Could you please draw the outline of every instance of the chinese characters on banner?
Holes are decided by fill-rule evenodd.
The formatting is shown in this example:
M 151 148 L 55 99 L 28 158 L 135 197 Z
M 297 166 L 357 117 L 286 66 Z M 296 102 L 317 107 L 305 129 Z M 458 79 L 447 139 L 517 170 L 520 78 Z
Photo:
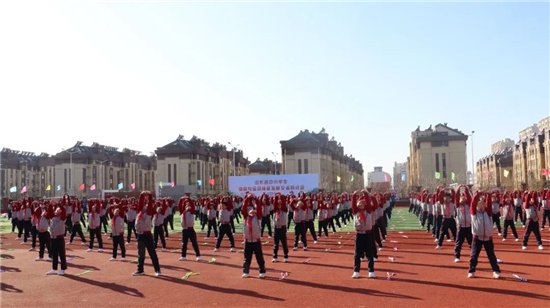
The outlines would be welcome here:
M 286 175 L 265 175 L 243 176 L 229 176 L 229 189 L 232 194 L 243 196 L 246 192 L 250 192 L 256 195 L 260 195 L 264 193 L 269 195 L 273 195 L 278 192 L 285 194 L 292 192 L 296 194 L 301 191 L 308 192 L 318 189 L 319 185 L 319 174 L 288 174 Z

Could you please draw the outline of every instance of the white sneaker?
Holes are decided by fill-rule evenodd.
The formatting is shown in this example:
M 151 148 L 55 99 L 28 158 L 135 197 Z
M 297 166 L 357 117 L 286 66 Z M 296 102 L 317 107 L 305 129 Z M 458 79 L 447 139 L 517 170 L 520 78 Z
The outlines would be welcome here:
M 445 241 L 450 242 L 452 241 L 452 239 L 448 239 Z
M 319 241 L 314 241 L 314 244 L 317 244 L 318 242 Z
M 360 278 L 360 273 L 358 272 L 353 272 L 352 277 L 354 279 Z
M 437 237 L 435 240 L 434 238 L 434 242 L 438 242 L 438 241 Z
M 268 239 L 271 239 L 273 237 L 269 236 L 268 235 Z
M 34 261 L 41 261 L 45 259 L 43 258 L 38 257 L 34 259 L 36 260 Z
M 52 270 L 49 271 L 45 274 L 48 275 L 57 275 L 57 271 L 52 269 Z
M 69 240 L 68 242 L 67 240 L 66 245 L 71 245 L 72 244 Z
M 49 261 L 53 261 L 53 259 L 49 257 L 45 260 Z
M 160 270 L 159 272 L 155 272 L 155 276 L 157 277 L 161 275 L 161 274 Z
M 293 247 L 293 251 L 296 251 L 298 248 L 299 247 Z
M 241 277 L 244 278 L 248 278 L 249 276 L 249 274 L 245 273 L 243 273 Z
M 526 246 L 522 246 L 522 250 L 526 250 L 528 248 Z
M 384 239 L 380 240 L 384 243 L 387 241 Z
M 519 238 L 516 238 L 515 241 L 518 242 L 519 240 Z
M 304 247 L 303 250 L 306 251 L 309 249 L 306 247 Z
M 378 251 L 382 251 L 383 249 L 383 247 L 379 247 L 378 250 Z
M 31 248 L 33 247 L 29 248 L 28 252 L 29 251 L 35 251 L 35 248 Z
M 216 252 L 218 251 L 218 248 L 214 248 L 213 251 Z
M 142 271 L 141 272 L 137 271 L 133 273 L 132 276 L 142 276 L 146 274 Z
M 116 261 L 117 259 L 113 257 L 112 257 L 108 260 L 111 261 Z
M 502 233 L 498 233 L 498 236 L 502 236 Z
M 162 248 L 161 250 L 162 252 L 166 252 L 168 250 L 166 248 Z
M 538 248 L 539 250 L 543 250 L 544 249 L 543 245 L 539 245 Z
M 500 277 L 500 273 L 498 272 L 493 272 L 493 278 L 495 279 L 499 279 Z
M 188 259 L 185 257 L 181 257 L 180 256 L 179 261 L 185 261 Z
M 91 252 L 94 251 L 90 248 L 89 248 L 85 251 L 87 252 Z
M 503 238 L 502 240 L 503 242 L 506 241 L 506 238 Z
M 230 252 L 235 252 L 236 251 L 235 248 L 231 247 L 233 248 L 230 248 Z
M 276 263 L 277 262 L 277 258 L 273 258 L 272 261 L 272 263 Z
M 63 276 L 65 274 L 65 270 L 60 270 L 58 273 L 58 275 Z
M 287 263 L 288 262 L 288 258 L 284 258 L 283 261 L 285 263 Z
M 460 259 L 459 258 L 455 258 L 454 261 L 456 263 L 460 262 Z
M 373 258 L 373 261 L 376 262 L 378 261 L 378 258 Z
M 437 250 L 440 250 L 442 247 L 438 245 L 434 248 Z
M 196 256 L 196 260 L 198 263 L 201 259 L 201 258 L 199 255 L 197 258 Z
M 260 273 L 258 277 L 261 279 L 265 278 L 266 276 L 266 274 L 264 273 Z
M 475 276 L 475 274 L 473 273 L 468 273 L 467 277 L 470 278 L 474 278 Z
M 104 249 L 100 248 L 99 247 L 98 252 L 102 253 L 104 251 L 102 250 Z
M 122 261 L 126 261 L 126 258 L 125 257 L 121 257 L 120 261 L 121 260 Z
M 376 278 L 375 272 L 369 272 L 368 274 L 368 278 Z

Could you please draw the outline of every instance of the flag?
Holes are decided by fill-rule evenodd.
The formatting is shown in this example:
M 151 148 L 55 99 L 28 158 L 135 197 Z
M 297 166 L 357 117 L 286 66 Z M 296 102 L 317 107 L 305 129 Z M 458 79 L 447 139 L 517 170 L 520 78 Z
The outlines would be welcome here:
M 160 183 L 159 181 L 159 187 L 162 188 L 163 186 L 162 180 Z
M 122 182 L 118 184 L 118 190 L 122 190 L 123 188 L 124 187 Z
M 215 179 L 211 178 L 209 181 L 209 184 L 212 186 L 216 185 L 215 184 Z
M 406 181 L 406 175 L 404 172 L 401 176 L 401 181 L 404 182 Z
M 130 184 L 131 189 L 134 190 L 135 190 L 135 182 L 134 182 Z
M 389 182 L 390 180 L 388 175 L 386 173 L 384 176 L 384 180 L 385 182 Z
M 200 187 L 202 187 L 202 180 L 197 180 L 197 185 Z
M 441 177 L 441 173 L 439 172 L 435 172 L 435 179 L 440 179 Z
M 57 185 L 57 189 L 55 190 L 60 191 L 61 189 L 61 185 Z
M 507 178 L 509 174 L 509 171 L 505 169 L 504 169 L 503 173 L 504 177 L 506 177 Z
M 81 191 L 83 191 L 85 188 L 85 184 L 80 184 L 79 189 Z
M 27 186 L 23 186 L 22 190 L 21 188 L 21 193 L 26 193 L 27 191 Z
M 341 181 L 341 177 L 339 176 L 336 177 L 337 182 L 340 182 Z
M 45 190 L 48 191 L 50 191 L 51 190 L 51 186 L 52 185 L 48 184 Z
M 353 176 L 352 174 L 351 179 L 350 181 L 353 182 L 354 180 L 354 174 Z
M 10 191 L 10 193 L 18 192 L 17 191 L 17 186 L 12 186 L 14 187 L 11 187 L 9 191 Z
M 550 169 L 542 169 L 541 172 L 542 170 L 542 175 L 546 176 L 549 175 L 550 175 Z
M 170 182 L 170 185 L 172 188 L 175 187 L 175 182 Z
M 96 189 L 96 185 L 94 184 L 93 183 L 90 187 L 90 190 L 93 191 Z
M 456 180 L 456 176 L 454 172 L 451 172 L 451 178 L 453 182 Z

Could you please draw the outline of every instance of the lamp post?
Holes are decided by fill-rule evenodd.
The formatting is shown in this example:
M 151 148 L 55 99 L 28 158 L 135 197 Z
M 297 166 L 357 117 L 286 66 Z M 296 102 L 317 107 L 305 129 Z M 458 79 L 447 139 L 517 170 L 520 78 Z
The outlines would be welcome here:
M 240 146 L 240 144 L 234 145 L 230 142 L 227 143 L 232 147 L 232 155 L 233 157 L 232 162 L 233 176 L 235 176 L 235 151 L 238 146 Z
M 62 150 L 70 155 L 70 167 L 69 178 L 70 176 L 69 185 L 70 185 L 69 194 L 72 195 L 74 194 L 73 185 L 73 164 L 72 155 L 77 152 L 76 151 Z
M 277 156 L 278 154 L 274 152 L 272 152 L 273 155 L 275 159 L 275 174 L 277 174 Z
M 475 173 L 474 156 L 474 148 L 473 137 L 475 132 L 473 129 L 469 135 L 471 138 L 471 149 L 472 153 L 471 157 L 472 165 L 472 184 L 476 183 L 475 182 Z

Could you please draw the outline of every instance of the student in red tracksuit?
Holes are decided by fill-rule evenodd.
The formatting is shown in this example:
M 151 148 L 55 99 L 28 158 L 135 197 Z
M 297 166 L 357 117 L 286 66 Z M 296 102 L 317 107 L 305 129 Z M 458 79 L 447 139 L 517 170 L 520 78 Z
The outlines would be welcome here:
M 295 225 L 295 230 L 294 245 L 293 250 L 298 250 L 298 245 L 299 239 L 301 239 L 304 251 L 307 251 L 307 239 L 305 235 L 305 228 L 304 224 L 305 214 L 304 209 L 305 211 L 305 203 L 301 200 L 294 199 L 291 203 L 291 207 L 293 211 L 293 217 Z
M 235 243 L 230 224 L 232 208 L 229 208 L 230 205 L 226 199 L 219 204 L 218 209 L 219 222 L 220 226 L 219 229 L 219 233 L 214 251 L 218 251 L 219 248 L 223 239 L 226 234 L 229 239 L 230 243 L 230 251 L 233 252 L 235 251 Z
M 187 260 L 187 249 L 188 241 L 191 240 L 192 245 L 195 252 L 197 262 L 201 260 L 200 252 L 197 240 L 197 236 L 194 229 L 195 213 L 195 202 L 191 199 L 188 193 L 183 197 L 181 197 L 178 204 L 178 208 L 181 216 L 182 238 L 182 245 L 181 256 L 178 261 L 183 261 Z
M 359 194 L 357 191 L 352 197 L 352 211 L 354 218 L 354 222 L 356 233 L 354 263 L 354 270 L 352 278 L 360 278 L 360 273 L 361 257 L 366 254 L 368 261 L 368 278 L 376 278 L 374 270 L 374 254 L 375 248 L 372 234 L 374 226 L 375 218 L 373 215 L 374 209 L 370 200 L 370 196 L 365 192 Z
M 538 200 L 538 193 L 533 191 L 528 194 L 527 201 L 525 205 L 526 225 L 526 229 L 523 240 L 523 244 L 522 249 L 525 250 L 527 249 L 527 245 L 531 232 L 535 235 L 539 250 L 543 250 L 541 235 L 539 229 L 540 207 Z
M 54 211 L 54 216 L 51 220 L 50 229 L 51 236 L 52 262 L 52 270 L 46 273 L 46 275 L 64 275 L 67 268 L 66 255 L 64 233 L 65 235 L 65 220 L 67 219 L 65 210 L 63 206 L 58 206 Z M 59 260 L 61 264 L 61 270 L 57 270 Z
M 275 233 L 273 251 L 273 257 L 272 262 L 277 262 L 278 256 L 279 243 L 282 243 L 284 262 L 288 262 L 288 255 L 289 251 L 287 241 L 287 230 L 286 226 L 288 215 L 288 210 L 285 199 L 283 195 L 278 194 L 275 198 L 275 208 L 274 219 Z
M 124 240 L 124 219 L 125 215 L 123 209 L 119 208 L 114 209 L 111 221 L 111 231 L 113 244 L 112 255 L 110 261 L 117 261 L 117 255 L 118 247 L 120 247 L 121 253 L 121 261 L 125 261 L 126 252 Z
M 44 258 L 44 253 L 46 248 L 48 252 L 48 261 L 52 261 L 51 248 L 51 239 L 50 234 L 48 230 L 50 221 L 54 215 L 53 208 L 47 201 L 43 203 L 40 203 L 40 208 L 36 209 L 34 214 L 36 218 L 36 228 L 38 233 L 39 247 L 39 256 L 34 261 L 42 261 Z
M 159 237 L 160 237 L 162 248 L 162 252 L 166 251 L 166 242 L 164 234 L 164 230 L 163 228 L 165 219 L 164 210 L 165 210 L 163 206 L 162 202 L 158 201 L 156 203 L 156 213 L 153 215 L 152 222 L 154 229 L 154 245 L 155 249 L 158 248 L 158 243 Z
M 249 276 L 250 266 L 253 254 L 255 255 L 259 268 L 259 278 L 265 278 L 266 274 L 265 262 L 262 250 L 260 228 L 260 224 L 262 217 L 262 207 L 257 199 L 251 196 L 248 196 L 249 201 L 247 206 L 243 205 L 242 210 L 243 217 L 245 221 L 245 225 L 243 227 L 243 232 L 245 241 L 244 254 L 243 271 L 242 278 L 248 278 Z
M 455 201 L 458 206 L 456 210 L 456 223 L 459 228 L 455 243 L 454 256 L 455 257 L 454 262 L 460 262 L 462 246 L 466 239 L 468 244 L 471 248 L 472 240 L 471 217 L 470 203 L 471 205 L 471 195 L 469 189 L 464 185 L 459 188 L 459 193 L 455 195 L 456 201 Z
M 145 251 L 146 249 L 152 261 L 155 272 L 155 276 L 160 276 L 161 274 L 160 264 L 154 245 L 153 237 L 151 233 L 151 225 L 152 217 L 155 213 L 154 201 L 152 197 L 152 193 L 148 191 L 145 191 L 140 194 L 140 198 L 138 208 L 139 213 L 136 219 L 136 231 L 138 235 L 137 239 L 138 245 L 138 262 L 137 271 L 133 273 L 133 276 L 141 276 L 145 274 L 144 271 Z
M 102 239 L 100 226 L 101 222 L 100 212 L 101 202 L 100 200 L 91 200 L 89 201 L 91 205 L 88 217 L 89 237 L 90 235 L 89 243 L 89 247 L 86 252 L 90 252 L 93 250 L 94 240 L 97 237 L 98 245 L 98 252 L 103 252 L 103 243 Z
M 82 211 L 80 203 L 75 202 L 71 205 L 72 209 L 72 214 L 67 218 L 71 220 L 72 228 L 72 229 L 69 242 L 66 244 L 72 244 L 72 242 L 77 233 L 80 237 L 81 239 L 82 245 L 86 245 L 86 240 L 83 233 L 82 228 L 80 224 L 82 213 Z
M 516 208 L 510 195 L 507 191 L 504 195 L 503 209 L 504 223 L 503 237 L 502 241 L 507 241 L 508 228 L 510 227 L 515 238 L 515 242 L 519 241 L 518 235 L 515 226 L 514 220 Z
M 476 193 L 473 198 L 471 208 L 473 241 L 472 243 L 470 264 L 468 278 L 474 278 L 478 262 L 478 258 L 482 248 L 484 247 L 493 271 L 493 278 L 497 279 L 500 278 L 500 270 L 494 250 L 494 245 L 492 237 L 493 229 L 491 196 L 489 194 L 481 193 Z

